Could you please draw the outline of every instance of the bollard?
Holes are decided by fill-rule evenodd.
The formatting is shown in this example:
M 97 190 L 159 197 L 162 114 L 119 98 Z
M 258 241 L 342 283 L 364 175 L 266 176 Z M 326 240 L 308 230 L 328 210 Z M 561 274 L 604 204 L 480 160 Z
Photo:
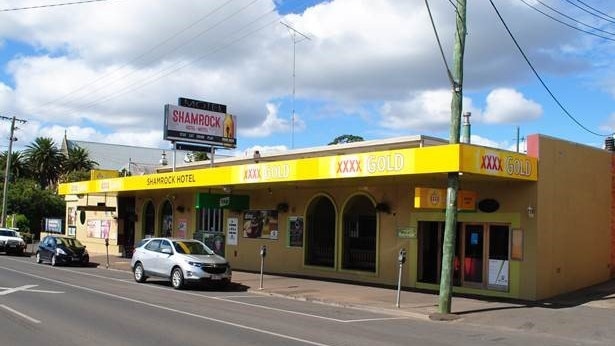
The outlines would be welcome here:
M 266 246 L 264 245 L 262 245 L 260 249 L 261 262 L 260 271 L 260 282 L 259 289 L 262 290 L 263 288 L 263 282 L 264 264 L 264 260 L 266 256 L 267 250 Z
M 399 270 L 398 277 L 398 283 L 396 301 L 396 307 L 399 308 L 400 306 L 400 299 L 401 285 L 403 269 L 403 264 L 405 263 L 406 259 L 406 250 L 402 248 L 399 252 L 398 257 Z

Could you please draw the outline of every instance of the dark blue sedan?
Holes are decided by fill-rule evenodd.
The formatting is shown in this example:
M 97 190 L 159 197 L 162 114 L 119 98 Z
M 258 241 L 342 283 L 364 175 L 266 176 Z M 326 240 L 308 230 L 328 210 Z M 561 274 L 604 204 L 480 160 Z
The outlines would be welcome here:
M 85 266 L 89 265 L 89 255 L 84 245 L 80 243 L 77 239 L 69 237 L 56 235 L 48 235 L 42 239 L 36 252 L 36 262 L 39 263 L 48 262 L 53 266 L 61 264 L 75 264 Z

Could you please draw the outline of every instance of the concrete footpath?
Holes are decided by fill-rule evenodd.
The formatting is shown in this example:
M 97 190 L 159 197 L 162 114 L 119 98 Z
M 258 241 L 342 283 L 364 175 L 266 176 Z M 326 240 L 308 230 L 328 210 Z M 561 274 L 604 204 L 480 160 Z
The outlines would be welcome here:
M 484 297 L 452 296 L 452 314 L 443 316 L 437 314 L 439 297 L 437 293 L 402 290 L 400 294 L 400 306 L 396 307 L 397 289 L 292 277 L 264 274 L 262 290 L 260 286 L 260 274 L 234 270 L 232 290 L 248 291 L 257 294 L 278 296 L 307 301 L 366 310 L 438 323 L 462 323 L 485 327 L 532 333 L 550 334 L 555 337 L 577 341 L 581 344 L 615 345 L 615 279 L 577 292 L 538 302 L 517 301 Z M 109 269 L 131 271 L 129 258 L 109 256 Z M 90 254 L 92 263 L 97 263 L 99 268 L 105 268 L 107 264 L 107 255 Z

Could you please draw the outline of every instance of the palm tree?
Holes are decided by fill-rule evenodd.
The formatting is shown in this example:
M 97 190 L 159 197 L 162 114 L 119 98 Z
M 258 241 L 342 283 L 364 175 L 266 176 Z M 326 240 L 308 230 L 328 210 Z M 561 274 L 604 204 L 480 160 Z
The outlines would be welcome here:
M 13 151 L 11 154 L 10 165 L 9 178 L 11 182 L 15 181 L 19 178 L 27 177 L 31 177 L 32 175 L 26 162 L 23 153 L 19 151 Z M 0 153 L 0 167 L 3 173 L 6 166 L 6 159 L 7 151 Z
M 70 173 L 76 171 L 89 171 L 95 168 L 98 164 L 98 163 L 90 159 L 88 150 L 78 146 L 68 148 L 68 156 L 64 162 L 63 169 L 64 167 L 64 173 Z
M 34 142 L 26 147 L 27 148 L 24 152 L 28 163 L 33 172 L 37 177 L 42 188 L 46 188 L 55 185 L 63 171 L 62 167 L 65 157 L 55 144 L 52 138 L 37 137 Z

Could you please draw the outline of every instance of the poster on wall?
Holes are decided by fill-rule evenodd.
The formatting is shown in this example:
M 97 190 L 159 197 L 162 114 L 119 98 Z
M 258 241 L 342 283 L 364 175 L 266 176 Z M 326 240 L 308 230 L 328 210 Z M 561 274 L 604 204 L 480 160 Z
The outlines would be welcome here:
M 303 240 L 304 224 L 303 217 L 299 216 L 288 216 L 288 247 L 303 247 Z
M 228 218 L 227 221 L 227 245 L 237 245 L 238 239 L 238 218 Z
M 244 212 L 243 237 L 248 238 L 273 239 L 278 239 L 278 210 L 249 210 Z
M 490 286 L 496 286 L 504 288 L 508 288 L 509 261 L 503 260 L 489 259 L 489 269 L 488 276 L 489 280 L 488 282 Z
M 186 237 L 187 229 L 187 219 L 183 218 L 180 218 L 178 221 L 178 225 L 176 237 L 180 238 L 184 238 Z
M 100 226 L 101 234 L 101 238 L 105 239 L 109 239 L 110 237 L 110 231 L 111 225 L 109 220 L 100 220 Z
M 101 238 L 101 220 L 89 220 L 88 219 L 86 228 L 87 230 L 87 236 L 91 238 Z
M 68 207 L 67 210 L 67 226 L 75 226 L 76 214 L 76 209 L 71 207 Z

